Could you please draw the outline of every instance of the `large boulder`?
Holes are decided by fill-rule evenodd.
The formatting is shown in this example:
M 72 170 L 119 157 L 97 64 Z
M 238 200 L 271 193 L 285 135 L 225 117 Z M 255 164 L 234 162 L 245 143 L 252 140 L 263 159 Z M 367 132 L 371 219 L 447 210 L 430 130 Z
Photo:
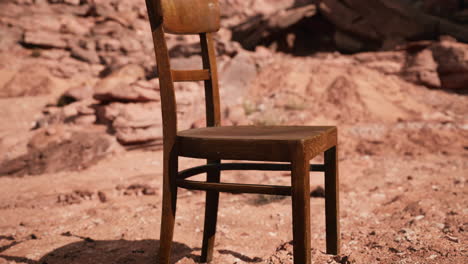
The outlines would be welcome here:
M 140 103 L 121 103 L 115 102 L 108 105 L 101 106 L 98 112 L 98 118 L 99 122 L 108 124 L 114 131 L 116 136 L 120 143 L 125 144 L 143 143 L 162 139 L 162 124 L 160 108 L 160 104 L 156 102 Z
M 252 53 L 244 51 L 238 54 L 232 59 L 220 66 L 220 84 L 221 90 L 220 90 L 224 105 L 229 106 L 236 105 L 243 102 L 249 91 L 250 86 L 257 76 L 257 68 Z
M 438 65 L 437 70 L 439 74 L 441 82 L 443 88 L 448 89 L 459 89 L 468 88 L 468 45 L 451 41 L 442 41 L 439 43 L 434 44 L 431 48 L 434 58 Z
M 408 54 L 406 66 L 404 72 L 404 76 L 407 80 L 412 82 L 421 84 L 430 87 L 437 88 L 441 88 L 441 83 L 438 72 L 438 66 L 437 62 L 433 59 L 433 52 L 429 49 L 425 49 L 421 51 L 414 54 Z

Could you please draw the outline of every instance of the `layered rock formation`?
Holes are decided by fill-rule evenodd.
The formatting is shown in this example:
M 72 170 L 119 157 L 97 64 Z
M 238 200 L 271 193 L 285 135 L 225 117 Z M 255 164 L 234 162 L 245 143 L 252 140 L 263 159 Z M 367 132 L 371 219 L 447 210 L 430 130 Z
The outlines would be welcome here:
M 328 118 L 345 122 L 359 121 L 365 118 L 390 120 L 411 119 L 413 106 L 418 108 L 422 103 L 410 98 L 403 100 L 394 95 L 412 84 L 462 93 L 468 86 L 468 45 L 464 44 L 467 31 L 463 19 L 466 5 L 452 3 L 446 6 L 437 1 L 405 1 L 377 1 L 371 5 L 359 0 L 336 1 L 332 0 L 311 1 L 273 0 L 251 1 L 222 0 L 222 28 L 216 36 L 216 46 L 219 65 L 223 120 L 224 125 L 256 124 L 261 125 L 318 121 Z M 42 115 L 27 118 L 17 129 L 28 135 L 22 141 L 27 142 L 31 135 L 48 127 L 65 125 L 78 130 L 100 125 L 123 146 L 146 144 L 159 146 L 162 141 L 162 125 L 158 82 L 152 42 L 144 1 L 140 0 L 130 2 L 110 0 L 80 1 L 11 0 L 0 3 L 0 98 L 26 97 L 43 102 Z M 203 83 L 176 83 L 176 90 L 179 118 L 179 129 L 204 126 Z M 173 69 L 196 69 L 201 67 L 200 49 L 197 36 L 183 36 L 167 35 Z M 331 109 L 319 117 L 306 115 L 305 111 L 319 111 L 324 108 Z M 317 97 L 317 103 L 310 105 L 305 96 Z M 15 144 L 5 143 L 3 148 L 11 152 Z M 3 142 L 20 142 L 6 138 L 14 133 L 3 136 Z M 26 143 L 21 143 L 22 155 L 26 150 Z M 363 52 L 369 50 L 387 50 L 373 53 Z M 343 55 L 335 51 L 343 51 L 354 54 Z M 15 158 L 18 152 L 4 157 Z

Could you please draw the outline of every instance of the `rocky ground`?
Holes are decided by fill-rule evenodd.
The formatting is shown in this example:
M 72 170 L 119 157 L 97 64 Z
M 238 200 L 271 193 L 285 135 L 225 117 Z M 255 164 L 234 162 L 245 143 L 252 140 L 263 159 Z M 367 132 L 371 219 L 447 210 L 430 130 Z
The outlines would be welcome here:
M 441 9 L 437 1 L 406 1 L 426 12 L 417 19 L 435 21 L 451 34 L 413 40 L 425 28 L 402 17 L 393 23 L 411 26 L 412 30 L 386 35 L 373 28 L 382 41 L 368 39 L 369 26 L 380 21 L 362 8 L 361 0 L 346 0 L 349 18 L 363 16 L 353 27 L 345 27 L 334 19 L 336 12 L 344 12 L 341 1 L 312 1 L 274 0 L 250 1 L 222 0 L 222 28 L 216 37 L 221 89 L 223 125 L 338 125 L 340 149 L 342 255 L 332 256 L 325 255 L 323 174 L 311 173 L 312 255 L 315 263 L 467 263 L 468 198 L 466 186 L 468 147 L 468 78 L 468 45 L 463 43 L 468 6 L 466 1 L 446 1 Z M 158 246 L 161 205 L 161 129 L 159 88 L 144 1 L 84 0 L 9 0 L 0 2 L 0 202 L 0 263 L 154 263 Z M 276 196 L 222 194 L 214 263 L 292 263 L 291 199 Z M 202 239 L 204 193 L 180 190 L 173 262 L 181 264 L 197 263 Z M 176 86 L 180 129 L 204 126 L 202 83 L 183 83 Z M 168 36 L 173 67 L 183 69 L 201 67 L 197 37 Z M 230 172 L 222 175 L 226 181 L 272 184 L 289 184 L 289 173 Z M 301 46 L 309 28 L 321 28 L 312 38 L 319 46 Z M 203 163 L 198 160 L 180 159 L 181 168 Z M 371 6 L 372 10 L 399 9 L 381 0 L 385 4 Z M 252 24 L 262 37 L 252 39 Z M 279 17 L 295 18 L 278 25 Z M 236 36 L 250 36 L 245 41 L 235 42 Z M 322 156 L 313 161 L 320 164 Z

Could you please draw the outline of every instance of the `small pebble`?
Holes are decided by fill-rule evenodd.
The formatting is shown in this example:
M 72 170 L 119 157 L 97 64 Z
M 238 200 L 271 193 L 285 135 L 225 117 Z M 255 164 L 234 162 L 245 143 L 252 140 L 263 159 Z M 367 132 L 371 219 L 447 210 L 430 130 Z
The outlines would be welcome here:
M 423 219 L 425 216 L 423 215 L 419 215 L 415 217 L 414 220 L 418 221 Z

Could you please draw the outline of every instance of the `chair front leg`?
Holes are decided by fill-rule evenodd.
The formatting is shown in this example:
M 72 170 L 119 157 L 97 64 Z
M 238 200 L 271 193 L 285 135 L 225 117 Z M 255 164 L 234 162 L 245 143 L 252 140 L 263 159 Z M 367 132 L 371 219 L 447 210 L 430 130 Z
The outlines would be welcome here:
M 337 147 L 333 147 L 325 152 L 325 198 L 326 220 L 326 234 L 327 254 L 339 255 L 340 251 L 340 241 L 339 218 L 339 183 L 338 170 L 337 151 Z
M 219 201 L 219 191 L 206 191 L 206 202 L 205 213 L 204 228 L 202 250 L 201 258 L 201 262 L 210 262 L 212 261 L 217 221 L 217 216 Z M 216 170 L 211 170 L 207 172 L 207 181 L 210 182 L 220 183 L 220 170 L 218 169 Z M 220 163 L 220 160 L 214 160 L 212 161 L 208 160 L 208 164 Z
M 294 264 L 311 264 L 310 219 L 310 196 L 309 173 L 309 160 L 306 159 L 304 155 L 298 155 L 292 163 L 291 171 L 292 191 L 292 205 L 293 227 L 293 246 Z
M 178 172 L 178 155 L 165 155 L 163 167 L 163 194 L 162 211 L 160 235 L 159 262 L 159 264 L 169 264 L 170 260 L 175 220 L 177 197 L 177 190 L 176 179 Z

